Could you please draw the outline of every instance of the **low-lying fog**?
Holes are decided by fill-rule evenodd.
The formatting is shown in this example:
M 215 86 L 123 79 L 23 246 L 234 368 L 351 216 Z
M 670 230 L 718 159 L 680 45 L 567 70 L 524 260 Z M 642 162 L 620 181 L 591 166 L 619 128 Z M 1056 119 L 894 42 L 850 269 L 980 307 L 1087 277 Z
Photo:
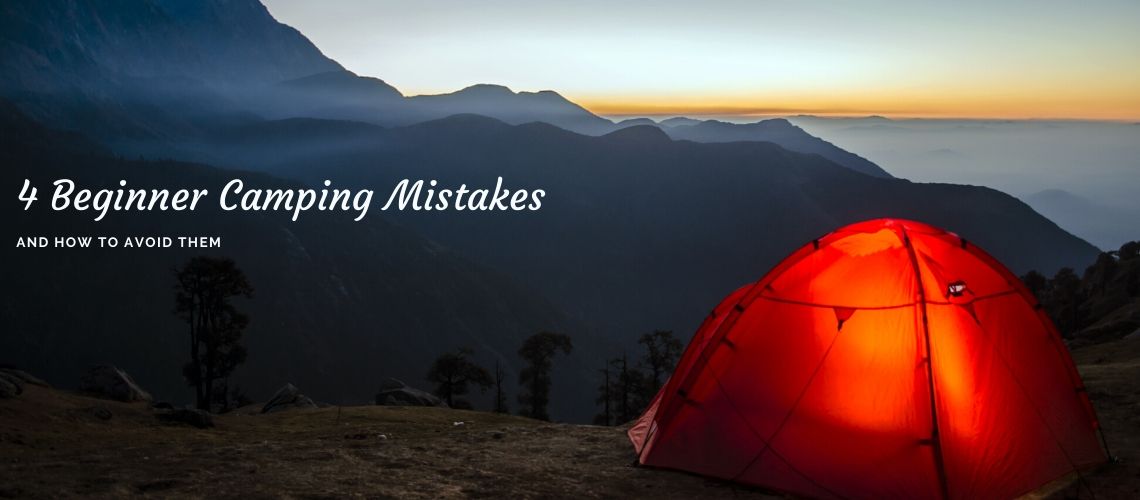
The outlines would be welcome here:
M 1140 240 L 1140 124 L 1074 121 L 901 120 L 879 118 L 826 118 L 801 116 L 788 119 L 808 132 L 873 161 L 893 175 L 919 182 L 943 182 L 989 186 L 1016 196 L 1067 230 L 1106 250 L 1115 250 L 1125 241 Z

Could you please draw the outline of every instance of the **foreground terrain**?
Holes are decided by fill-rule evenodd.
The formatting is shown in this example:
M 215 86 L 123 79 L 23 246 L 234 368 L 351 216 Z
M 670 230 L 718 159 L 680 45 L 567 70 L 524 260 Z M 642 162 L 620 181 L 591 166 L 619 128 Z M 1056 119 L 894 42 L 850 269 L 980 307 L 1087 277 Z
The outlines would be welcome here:
M 446 409 L 367 406 L 300 410 L 265 415 L 243 410 L 215 418 L 216 428 L 204 430 L 158 422 L 147 405 L 112 402 L 31 385 L 19 398 L 0 401 L 0 497 L 128 496 L 325 498 L 354 496 L 415 498 L 466 497 L 505 498 L 567 496 L 581 497 L 758 498 L 768 496 L 762 491 L 686 474 L 631 466 L 635 458 L 622 429 L 545 423 L 512 416 Z M 1122 462 L 1086 474 L 1087 487 L 1078 483 L 1058 484 L 1033 497 L 1087 497 L 1089 488 L 1100 498 L 1140 498 L 1140 445 L 1136 431 L 1140 426 L 1140 334 L 1119 341 L 1080 349 L 1074 354 L 1099 411 L 1113 452 Z

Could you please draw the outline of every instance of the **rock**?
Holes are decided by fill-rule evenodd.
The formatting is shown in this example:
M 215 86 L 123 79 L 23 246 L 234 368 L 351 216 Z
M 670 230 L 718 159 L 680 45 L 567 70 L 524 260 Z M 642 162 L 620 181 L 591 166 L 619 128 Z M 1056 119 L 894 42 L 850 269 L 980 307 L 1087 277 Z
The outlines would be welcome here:
M 113 418 L 113 413 L 107 408 L 102 406 L 92 407 L 91 410 L 92 415 L 101 420 L 105 421 L 109 420 Z
M 491 437 L 494 439 L 502 439 L 505 437 L 505 433 L 500 431 L 495 431 L 491 432 Z
M 375 399 L 377 405 L 393 406 L 425 406 L 448 407 L 439 397 L 421 390 L 410 387 L 398 380 L 393 378 L 389 378 L 382 383 L 380 390 L 376 396 Z
M 152 401 L 151 395 L 140 387 L 136 383 L 126 372 L 111 365 L 99 365 L 90 368 L 81 381 L 80 390 L 90 395 L 103 398 L 126 402 L 141 401 Z
M 0 376 L 7 375 L 18 379 L 27 384 L 36 385 L 46 387 L 52 387 L 47 382 L 24 371 L 14 368 L 0 368 Z
M 24 390 L 25 382 L 23 379 L 11 374 L 0 372 L 0 380 L 8 383 L 15 387 L 16 394 L 22 394 Z
M 285 410 L 301 408 L 318 408 L 317 404 L 310 398 L 300 393 L 299 389 L 290 383 L 288 383 L 278 390 L 270 400 L 262 408 L 261 413 L 271 413 Z
M 13 398 L 22 393 L 22 385 L 18 387 L 15 383 L 11 382 L 6 378 L 0 378 L 0 399 L 4 399 Z
M 187 424 L 197 428 L 210 428 L 214 427 L 212 415 L 204 410 L 188 408 L 175 408 L 175 409 L 159 411 L 155 415 L 160 421 Z

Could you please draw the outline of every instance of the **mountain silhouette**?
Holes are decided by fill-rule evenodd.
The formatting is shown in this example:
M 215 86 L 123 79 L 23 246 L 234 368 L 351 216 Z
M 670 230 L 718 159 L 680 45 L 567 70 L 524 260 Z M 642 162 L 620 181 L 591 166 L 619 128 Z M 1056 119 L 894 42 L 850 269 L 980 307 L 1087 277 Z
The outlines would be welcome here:
M 770 119 L 753 123 L 737 124 L 713 120 L 708 120 L 693 124 L 667 126 L 666 131 L 671 137 L 702 142 L 763 141 L 771 142 L 793 151 L 818 154 L 852 170 L 877 177 L 891 177 L 888 173 L 873 163 L 853 153 L 844 150 L 808 133 L 784 119 Z
M 572 335 L 576 349 L 559 370 L 555 417 L 583 419 L 597 361 L 632 345 L 638 334 L 661 328 L 690 333 L 725 292 L 758 278 L 790 251 L 829 230 L 857 220 L 886 216 L 916 219 L 959 232 L 1019 272 L 1081 265 L 1094 259 L 1096 250 L 1008 195 L 983 187 L 916 183 L 893 178 L 873 164 L 778 119 L 743 125 L 686 119 L 613 123 L 552 92 L 515 92 L 503 86 L 478 85 L 448 94 L 408 97 L 379 79 L 359 77 L 325 56 L 296 30 L 279 24 L 254 0 L 92 2 L 19 0 L 2 4 L 0 92 L 15 104 L 0 106 L 4 166 L 9 185 L 68 177 L 86 185 L 109 186 L 123 178 L 137 187 L 215 186 L 236 175 L 265 187 L 314 185 L 330 178 L 339 187 L 375 189 L 379 208 L 397 180 L 437 180 L 440 186 L 493 187 L 500 176 L 509 189 L 544 189 L 542 210 L 504 213 L 373 211 L 364 222 L 315 211 L 298 221 L 259 213 L 123 214 L 94 226 L 103 234 L 218 234 L 228 242 L 218 253 L 236 258 L 260 292 L 251 302 L 250 363 L 243 370 L 258 391 L 290 379 L 317 397 L 346 401 L 371 395 L 380 374 L 418 378 L 432 357 L 465 344 L 510 363 L 522 336 L 544 329 Z M 182 326 L 170 315 L 169 271 L 192 252 L 156 251 L 27 252 L 10 256 L 15 274 L 5 281 L 3 319 L 12 328 L 0 351 L 67 380 L 88 361 L 115 361 L 142 377 L 159 379 L 155 391 L 178 390 L 177 363 L 185 354 Z M 76 234 L 94 231 L 89 216 L 48 213 L 42 204 L 30 213 L 10 205 L 15 234 Z M 199 162 L 124 160 L 139 155 Z
M 1024 198 L 1027 203 L 1039 212 L 1057 222 L 1060 226 L 1069 230 L 1106 250 L 1113 250 L 1118 246 L 1118 242 L 1134 238 L 1136 222 L 1140 217 L 1139 211 L 1092 200 L 1062 189 L 1049 189 L 1034 193 Z
M 204 152 L 192 150 L 203 134 L 224 126 L 259 120 L 304 117 L 360 121 L 386 126 L 400 126 L 462 114 L 480 114 L 512 124 L 542 122 L 587 135 L 602 135 L 633 124 L 654 124 L 649 120 L 614 122 L 594 114 L 553 91 L 516 92 L 499 85 L 477 84 L 455 92 L 433 95 L 406 96 L 380 79 L 355 75 L 321 53 L 305 36 L 278 22 L 256 0 L 140 0 L 126 3 L 65 0 L 34 1 L 19 0 L 5 3 L 0 48 L 6 67 L 0 78 L 0 92 L 38 120 L 55 128 L 80 131 L 115 147 L 120 153 L 170 156 L 198 160 Z M 672 136 L 702 142 L 769 141 L 796 151 L 817 153 L 865 174 L 888 175 L 874 164 L 786 124 L 764 121 L 746 126 L 709 121 L 693 129 L 681 128 L 696 122 L 673 119 L 662 122 Z
M 409 103 L 421 114 L 420 121 L 442 118 L 459 113 L 478 114 L 495 118 L 513 124 L 541 121 L 570 130 L 593 135 L 613 130 L 613 123 L 593 114 L 552 91 L 526 92 L 514 92 L 504 86 L 483 84 L 471 86 L 456 92 L 445 94 L 416 96 L 409 98 Z
M 17 0 L 0 5 L 0 57 L 4 62 L 4 71 L 0 73 L 0 92 L 38 120 L 57 128 L 81 131 L 97 139 L 129 145 L 134 141 L 186 137 L 221 123 L 254 118 L 248 115 L 257 111 L 242 105 L 268 86 L 287 80 L 343 69 L 338 63 L 324 56 L 310 41 L 292 28 L 277 22 L 257 0 L 143 0 L 128 2 L 65 0 Z
M 440 186 L 492 184 L 499 175 L 518 188 L 543 188 L 548 194 L 541 211 L 531 214 L 494 214 L 386 212 L 387 216 L 532 287 L 607 336 L 617 337 L 657 327 L 689 331 L 716 296 L 760 275 L 796 247 L 842 224 L 886 215 L 921 220 L 952 229 L 991 252 L 1014 270 L 1055 269 L 1095 257 L 1097 249 L 1064 231 L 1015 198 L 985 187 L 917 183 L 856 173 L 819 155 L 797 153 L 766 142 L 699 143 L 672 139 L 655 126 L 634 126 L 599 137 L 584 136 L 542 123 L 515 125 L 476 115 L 463 115 L 404 127 L 360 130 L 369 139 L 347 141 L 314 157 L 293 161 L 269 153 L 285 146 L 301 149 L 320 146 L 299 135 L 269 133 L 270 124 L 253 125 L 242 135 L 259 139 L 227 144 L 227 154 L 250 159 L 250 167 L 314 183 L 329 177 L 351 185 L 388 186 L 401 179 L 435 179 Z
M 358 223 L 345 214 L 307 212 L 295 223 L 285 213 L 222 212 L 214 200 L 206 199 L 196 212 L 121 212 L 93 225 L 90 213 L 54 212 L 41 202 L 25 213 L 22 204 L 9 204 L 10 236 L 67 235 L 146 236 L 206 235 L 222 237 L 221 249 L 17 249 L 8 244 L 2 254 L 11 267 L 5 274 L 0 319 L 6 326 L 0 344 L 3 360 L 18 363 L 65 387 L 77 384 L 84 369 L 93 364 L 114 363 L 128 370 L 160 397 L 182 402 L 191 397 L 178 369 L 186 360 L 186 326 L 171 314 L 174 302 L 173 269 L 198 253 L 231 256 L 254 284 L 255 297 L 238 305 L 253 318 L 245 338 L 250 360 L 239 369 L 237 382 L 254 397 L 267 395 L 287 380 L 303 385 L 314 395 L 331 402 L 367 402 L 387 376 L 423 386 L 425 369 L 440 352 L 472 346 L 485 366 L 500 362 L 513 374 L 522 368 L 515 353 L 524 338 L 540 330 L 573 332 L 585 356 L 561 361 L 555 374 L 554 416 L 567 419 L 587 420 L 593 410 L 580 404 L 592 397 L 591 388 L 579 382 L 594 373 L 591 332 L 535 292 L 430 240 L 371 215 Z M 0 154 L 6 185 L 19 186 L 26 177 L 46 192 L 56 178 L 70 178 L 82 187 L 114 188 L 122 178 L 135 188 L 208 188 L 214 197 L 230 178 L 241 178 L 250 188 L 291 188 L 298 184 L 262 175 L 176 162 L 122 160 L 76 135 L 47 130 L 0 101 Z

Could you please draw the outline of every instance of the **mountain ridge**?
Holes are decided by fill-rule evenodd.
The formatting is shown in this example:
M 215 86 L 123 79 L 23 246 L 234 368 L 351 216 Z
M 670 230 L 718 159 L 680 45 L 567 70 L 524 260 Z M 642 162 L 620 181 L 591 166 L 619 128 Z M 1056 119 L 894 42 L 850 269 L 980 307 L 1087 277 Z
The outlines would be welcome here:
M 253 319 L 244 339 L 251 357 L 236 373 L 234 382 L 252 394 L 270 394 L 285 382 L 294 382 L 325 401 L 368 402 L 385 377 L 397 377 L 424 388 L 426 368 L 442 352 L 470 346 L 485 366 L 500 362 L 512 377 L 523 367 L 515 353 L 524 338 L 540 330 L 570 332 L 581 342 L 582 358 L 561 359 L 555 371 L 555 387 L 564 394 L 551 404 L 555 417 L 585 422 L 593 410 L 578 403 L 593 397 L 578 381 L 593 374 L 590 330 L 536 292 L 374 212 L 358 223 L 341 214 L 312 211 L 293 223 L 286 214 L 219 210 L 217 203 L 204 203 L 196 212 L 115 212 L 93 227 L 89 213 L 51 211 L 41 203 L 25 211 L 22 204 L 8 206 L 12 235 L 88 235 L 140 236 L 211 235 L 222 239 L 221 249 L 18 249 L 10 246 L 2 251 L 7 261 L 20 263 L 7 271 L 0 296 L 0 318 L 7 328 L 0 340 L 1 363 L 14 361 L 66 386 L 75 386 L 87 365 L 115 363 L 141 379 L 158 397 L 183 403 L 191 397 L 178 368 L 186 361 L 185 326 L 171 312 L 174 303 L 172 270 L 193 255 L 222 255 L 234 259 L 254 284 L 254 297 L 236 304 Z M 84 187 L 111 188 L 122 178 L 134 188 L 218 188 L 233 177 L 259 188 L 295 188 L 299 184 L 259 174 L 170 161 L 126 160 L 83 142 L 79 136 L 43 128 L 0 101 L 0 158 L 8 184 L 18 186 L 25 178 L 40 186 L 65 177 Z M 476 404 L 485 405 L 484 396 L 474 395 Z
M 4 56 L 6 71 L 0 77 L 0 92 L 38 120 L 53 127 L 81 131 L 128 155 L 181 155 L 218 126 L 268 119 L 306 117 L 360 121 L 386 126 L 400 126 L 465 113 L 483 114 L 512 124 L 540 121 L 586 135 L 604 135 L 632 123 L 617 124 L 592 112 L 553 91 L 516 92 L 502 85 L 475 84 L 451 93 L 407 96 L 381 79 L 357 75 L 326 56 L 300 32 L 277 21 L 257 0 L 142 0 L 129 4 L 67 0 L 17 0 L 0 7 L 6 15 L 0 30 L 0 53 Z M 765 127 L 725 130 L 726 137 L 693 132 L 682 138 L 701 141 L 747 140 L 775 142 L 794 150 L 818 153 L 869 175 L 889 175 L 855 155 L 842 155 L 834 147 L 798 129 L 777 134 L 752 134 Z M 71 54 L 61 60 L 55 53 Z M 676 120 L 659 125 L 678 125 Z

